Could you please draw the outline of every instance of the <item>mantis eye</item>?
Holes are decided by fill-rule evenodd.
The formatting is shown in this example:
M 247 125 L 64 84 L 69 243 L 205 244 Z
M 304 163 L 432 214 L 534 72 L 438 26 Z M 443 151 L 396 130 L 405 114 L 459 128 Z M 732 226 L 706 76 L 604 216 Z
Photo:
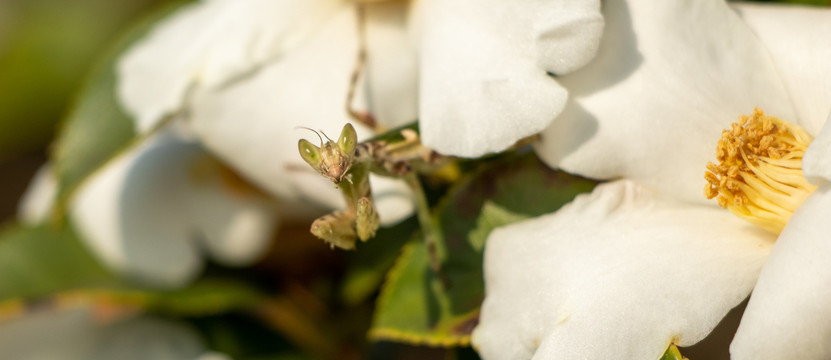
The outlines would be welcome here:
M 305 139 L 301 139 L 298 144 L 298 148 L 302 158 L 311 166 L 316 169 L 318 169 L 322 161 L 321 159 L 320 148 L 314 145 Z
M 357 134 L 354 128 L 351 124 L 347 123 L 342 130 L 338 142 L 338 146 L 344 153 L 348 154 L 352 154 L 356 148 L 357 142 Z

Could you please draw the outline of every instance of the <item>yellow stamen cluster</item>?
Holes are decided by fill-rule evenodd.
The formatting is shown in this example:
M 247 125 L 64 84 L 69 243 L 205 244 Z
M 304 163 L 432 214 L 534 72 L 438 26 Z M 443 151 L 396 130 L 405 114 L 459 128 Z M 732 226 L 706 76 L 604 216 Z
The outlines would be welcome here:
M 813 137 L 798 126 L 765 114 L 761 109 L 755 109 L 752 116 L 741 116 L 738 122 L 731 124 L 731 128 L 723 131 L 716 150 L 716 158 L 719 164 L 708 163 L 705 178 L 708 184 L 703 191 L 708 200 L 717 197 L 718 205 L 728 209 L 737 216 L 776 234 L 780 233 L 794 211 L 816 187 L 807 182 L 802 171 L 802 158 Z

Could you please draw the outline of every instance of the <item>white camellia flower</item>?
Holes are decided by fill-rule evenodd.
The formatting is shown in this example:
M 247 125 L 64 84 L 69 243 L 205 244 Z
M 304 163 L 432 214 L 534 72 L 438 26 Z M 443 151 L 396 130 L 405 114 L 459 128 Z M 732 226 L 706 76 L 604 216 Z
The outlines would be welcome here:
M 721 0 L 661 1 L 632 0 L 604 2 L 606 29 L 597 58 L 582 70 L 558 79 L 572 94 L 565 111 L 545 133 L 537 151 L 550 165 L 589 177 L 623 180 L 598 186 L 592 194 L 581 196 L 555 213 L 494 231 L 487 244 L 485 259 L 486 297 L 473 342 L 485 359 L 574 359 L 597 358 L 658 359 L 671 343 L 686 347 L 703 339 L 727 312 L 753 292 L 730 350 L 733 359 L 826 359 L 831 357 L 831 240 L 831 226 L 825 217 L 831 210 L 831 126 L 826 126 L 831 103 L 831 13 L 828 9 L 739 4 L 732 9 Z M 703 196 L 701 189 L 728 208 L 729 212 Z M 741 114 L 753 115 L 731 126 Z
M 106 265 L 130 278 L 149 285 L 171 287 L 184 285 L 196 277 L 203 265 L 203 252 L 222 264 L 236 266 L 250 264 L 261 256 L 268 247 L 278 220 L 277 207 L 269 197 L 259 192 L 209 154 L 198 144 L 173 127 L 160 132 L 129 151 L 118 156 L 90 177 L 77 191 L 70 204 L 70 217 L 82 240 Z M 52 206 L 56 184 L 48 166 L 38 174 L 21 202 L 21 218 L 24 222 L 37 223 L 44 221 Z
M 351 120 L 346 110 L 350 80 L 357 65 L 360 46 L 364 42 L 368 57 L 351 108 L 367 111 L 384 129 L 419 120 L 424 144 L 448 155 L 473 156 L 505 149 L 518 140 L 544 129 L 563 108 L 567 94 L 548 73 L 566 74 L 582 66 L 595 55 L 603 25 L 598 0 L 464 1 L 433 0 L 403 1 L 315 0 L 202 0 L 172 15 L 123 56 L 119 69 L 119 95 L 127 108 L 138 119 L 137 128 L 146 131 L 168 114 L 181 113 L 207 147 L 283 201 L 310 201 L 335 207 L 341 200 L 331 187 L 310 171 L 302 177 L 294 167 L 301 164 L 295 145 L 301 135 L 316 143 L 316 137 L 295 129 L 299 126 L 335 132 Z M 390 197 L 402 192 L 399 183 L 382 183 L 373 178 L 374 188 Z M 409 212 L 384 210 L 384 198 L 379 198 L 381 221 Z M 353 121 L 362 140 L 371 136 L 370 129 Z
M 208 350 L 203 342 L 191 328 L 181 324 L 144 315 L 124 315 L 113 318 L 99 316 L 90 306 L 72 306 L 68 308 L 50 309 L 42 309 L 15 319 L 0 322 L 0 358 L 20 360 L 115 360 L 231 360 L 228 356 Z

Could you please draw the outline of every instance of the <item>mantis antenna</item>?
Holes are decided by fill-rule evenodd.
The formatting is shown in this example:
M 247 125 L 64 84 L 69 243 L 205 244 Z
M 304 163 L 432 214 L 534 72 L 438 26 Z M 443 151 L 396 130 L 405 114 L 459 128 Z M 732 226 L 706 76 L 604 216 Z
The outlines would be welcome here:
M 321 135 L 320 137 L 320 132 L 317 131 L 307 127 L 302 126 L 298 126 L 294 128 L 297 129 L 301 129 L 308 130 L 316 134 L 320 141 L 321 146 L 323 145 L 323 141 Z M 331 139 L 328 138 L 328 136 L 326 136 L 327 140 L 329 140 L 331 143 Z

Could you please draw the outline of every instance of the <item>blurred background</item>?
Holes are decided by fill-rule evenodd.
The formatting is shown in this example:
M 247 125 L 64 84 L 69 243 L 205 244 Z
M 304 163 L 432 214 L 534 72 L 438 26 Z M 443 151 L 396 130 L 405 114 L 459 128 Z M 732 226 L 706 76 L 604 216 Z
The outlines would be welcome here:
M 34 173 L 46 159 L 50 142 L 63 115 L 67 112 L 75 91 L 79 88 L 101 54 L 118 38 L 121 31 L 152 8 L 172 1 L 162 0 L 0 0 L 0 175 L 0 221 L 4 222 L 14 215 L 20 197 Z

